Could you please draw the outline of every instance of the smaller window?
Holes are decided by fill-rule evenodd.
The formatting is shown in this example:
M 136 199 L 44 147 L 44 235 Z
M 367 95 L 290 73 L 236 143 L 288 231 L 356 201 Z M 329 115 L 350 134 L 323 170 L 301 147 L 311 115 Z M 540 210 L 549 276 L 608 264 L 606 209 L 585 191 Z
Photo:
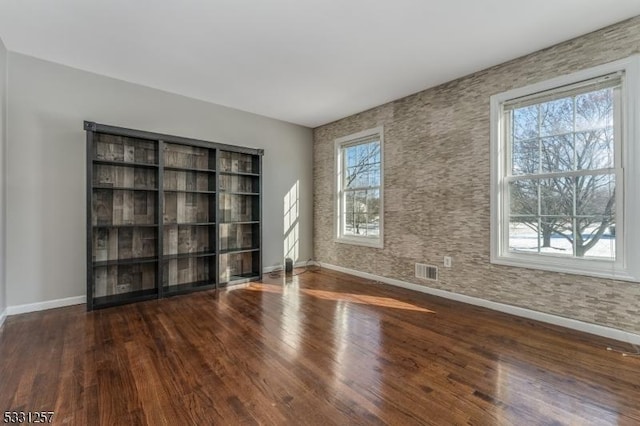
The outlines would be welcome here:
M 383 131 L 382 126 L 337 139 L 335 140 L 336 154 L 336 241 L 346 243 L 382 248 L 383 244 Z

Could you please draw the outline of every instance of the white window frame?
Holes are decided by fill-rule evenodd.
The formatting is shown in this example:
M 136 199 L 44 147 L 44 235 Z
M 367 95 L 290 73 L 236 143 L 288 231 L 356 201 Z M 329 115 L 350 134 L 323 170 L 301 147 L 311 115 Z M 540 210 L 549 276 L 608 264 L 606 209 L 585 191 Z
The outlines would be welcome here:
M 335 177 L 334 186 L 335 190 L 334 209 L 334 242 L 378 248 L 383 248 L 384 242 L 384 127 L 380 126 L 335 139 L 334 143 L 335 147 Z M 361 141 L 364 141 L 373 137 L 377 137 L 380 144 L 380 184 L 379 188 L 380 200 L 379 225 L 379 237 L 342 235 L 343 226 L 342 222 L 343 214 L 343 170 L 344 166 L 343 149 L 351 145 L 357 144 Z
M 630 57 L 492 96 L 490 100 L 491 114 L 491 232 L 490 262 L 495 264 L 631 281 L 640 281 L 640 209 L 640 122 L 640 55 L 635 55 Z M 510 151 L 504 129 L 503 104 L 508 101 L 592 79 L 617 72 L 624 72 L 621 94 L 621 146 L 616 144 L 616 156 L 621 155 L 623 183 L 620 188 L 617 184 L 616 210 L 622 226 L 616 225 L 616 260 L 567 258 L 529 253 L 515 253 L 508 250 L 508 194 L 505 181 L 508 172 L 509 156 Z

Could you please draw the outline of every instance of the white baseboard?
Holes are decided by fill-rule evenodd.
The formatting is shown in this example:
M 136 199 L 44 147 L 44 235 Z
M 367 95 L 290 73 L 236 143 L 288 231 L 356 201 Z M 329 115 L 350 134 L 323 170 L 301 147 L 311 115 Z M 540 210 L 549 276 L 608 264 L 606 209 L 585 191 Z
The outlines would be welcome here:
M 283 265 L 281 264 L 277 264 L 277 265 L 266 267 L 263 268 L 263 273 L 268 273 L 276 271 L 280 271 L 284 269 Z M 311 263 L 308 262 L 310 261 L 306 261 L 302 262 L 298 262 L 294 264 L 294 268 L 304 267 L 308 264 L 315 264 L 315 262 L 311 261 Z
M 33 303 L 6 307 L 6 315 L 14 315 L 38 311 L 62 307 L 79 304 L 86 303 L 86 295 L 78 296 Z
M 494 310 L 571 329 L 636 345 L 640 345 L 640 335 L 608 327 L 554 315 L 483 299 L 428 287 L 359 271 L 325 263 L 321 263 L 322 267 L 367 279 L 432 295 Z
M 7 316 L 7 309 L 5 309 L 1 312 L 0 313 L 0 326 L 1 328 Z

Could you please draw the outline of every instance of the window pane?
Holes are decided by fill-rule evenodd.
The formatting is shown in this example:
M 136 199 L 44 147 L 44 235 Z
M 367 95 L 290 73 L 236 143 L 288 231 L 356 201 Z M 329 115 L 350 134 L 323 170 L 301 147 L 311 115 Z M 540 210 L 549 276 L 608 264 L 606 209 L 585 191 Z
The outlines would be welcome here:
M 348 167 L 345 176 L 345 180 L 344 187 L 347 189 L 356 187 L 355 180 L 357 177 L 356 168 L 354 167 Z
M 367 211 L 369 214 L 378 215 L 380 208 L 380 191 L 376 189 L 377 190 L 369 190 L 367 193 Z
M 354 211 L 354 192 L 352 191 L 345 191 L 344 196 L 344 212 L 347 213 L 353 213 Z
M 380 178 L 379 163 L 376 168 L 370 173 L 369 180 L 369 185 L 372 187 L 379 187 L 381 184 Z
M 540 187 L 540 214 L 544 216 L 565 216 L 569 217 L 573 215 L 573 178 L 561 177 L 557 178 L 540 179 L 539 183 Z
M 614 167 L 614 134 L 613 127 L 605 127 L 605 128 L 584 132 L 576 133 L 576 166 L 578 170 L 594 170 L 604 168 L 610 168 Z
M 378 142 L 377 141 L 374 145 L 374 154 L 372 157 L 372 161 L 379 164 L 380 162 L 381 164 L 381 154 L 380 143 Z
M 613 88 L 601 90 L 587 93 L 576 96 L 576 131 L 596 129 L 606 127 L 612 127 L 614 118 L 613 111 Z
M 377 222 L 379 218 L 380 206 L 380 190 L 370 190 L 367 194 L 367 204 L 366 208 L 369 218 L 369 222 Z
M 615 175 L 593 175 L 589 176 L 582 176 L 576 177 L 576 212 L 577 216 L 610 216 L 615 215 Z
M 354 204 L 353 213 L 354 211 L 353 230 L 355 235 L 366 235 L 366 226 L 362 226 L 366 223 L 366 210 L 367 190 L 361 191 L 354 191 Z
M 352 211 L 347 213 L 343 214 L 343 234 L 346 235 L 354 235 L 355 233 L 355 215 Z
M 354 213 L 354 220 L 353 227 L 355 235 L 363 236 L 367 236 L 367 217 L 366 213 Z
M 573 130 L 573 98 L 564 98 L 540 104 L 540 136 L 549 136 L 572 132 Z
M 540 240 L 538 229 L 538 221 L 537 217 L 532 216 L 528 217 L 511 217 L 509 225 L 509 250 L 515 252 L 532 252 L 537 253 L 539 250 Z
M 352 167 L 356 165 L 357 161 L 357 151 L 356 147 L 349 147 L 345 149 L 345 155 L 347 163 L 346 164 L 347 167 Z
M 373 142 L 354 146 L 346 148 L 347 168 L 345 175 L 345 188 L 362 188 L 370 186 L 379 186 L 380 182 L 380 146 L 379 142 Z
M 347 173 L 347 178 L 345 184 L 345 188 L 355 188 L 362 187 L 366 186 L 367 182 L 366 168 L 362 166 L 349 167 Z
M 541 139 L 541 166 L 542 172 L 556 172 L 569 171 L 574 169 L 574 161 L 573 134 L 569 134 L 567 135 L 563 135 L 544 138 Z
M 582 244 L 584 248 L 581 256 L 595 258 L 603 258 L 613 260 L 615 259 L 615 249 L 616 241 L 615 222 L 613 216 L 596 218 L 595 217 L 587 218 L 577 218 L 578 226 L 581 230 Z
M 356 145 L 357 153 L 357 166 L 361 166 L 367 163 L 369 159 L 369 152 L 367 144 Z
M 511 216 L 519 215 L 530 216 L 537 216 L 538 212 L 538 180 L 534 179 L 520 179 L 510 183 L 509 187 L 510 197 L 510 212 Z
M 592 176 L 581 176 L 576 178 L 576 256 L 584 256 L 615 259 L 615 175 L 594 175 Z
M 366 145 L 367 151 L 367 158 L 369 164 L 379 162 L 379 142 L 375 141 L 377 142 L 372 142 Z
M 573 221 L 571 217 L 567 216 L 542 216 L 540 222 L 540 232 L 541 244 L 540 253 L 551 254 L 566 256 L 573 256 Z
M 530 174 L 539 172 L 539 144 L 538 139 L 531 139 L 533 140 L 514 141 L 512 145 L 512 171 L 513 175 Z
M 379 224 L 379 220 L 377 219 L 372 219 L 369 215 L 368 219 L 367 230 L 367 235 L 371 237 L 376 237 L 380 235 Z
M 512 132 L 514 140 L 520 140 L 536 138 L 538 137 L 538 105 L 535 105 L 527 107 L 513 110 L 512 121 Z

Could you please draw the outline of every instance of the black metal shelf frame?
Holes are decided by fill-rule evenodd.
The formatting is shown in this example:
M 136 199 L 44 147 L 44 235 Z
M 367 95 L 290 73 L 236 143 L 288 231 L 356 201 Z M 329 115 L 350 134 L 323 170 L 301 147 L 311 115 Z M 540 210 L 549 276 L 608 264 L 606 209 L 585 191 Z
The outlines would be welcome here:
M 87 215 L 87 304 L 88 310 L 154 299 L 192 292 L 229 286 L 233 284 L 262 278 L 262 228 L 260 220 L 222 222 L 221 194 L 249 196 L 256 200 L 257 218 L 262 216 L 262 150 L 117 127 L 86 121 L 84 125 L 87 143 L 87 195 L 86 199 Z M 104 223 L 93 224 L 94 190 L 131 191 L 155 192 L 154 202 L 155 210 L 154 223 L 126 223 L 122 224 Z M 100 260 L 93 260 L 94 235 L 100 228 L 112 229 L 119 235 L 118 229 L 155 228 L 155 256 Z M 134 268 L 138 265 L 153 265 L 155 288 L 110 294 L 106 296 L 94 297 L 94 272 L 96 268 L 115 267 Z M 153 144 L 155 155 L 154 162 L 136 161 L 110 160 L 96 157 L 94 142 L 97 134 L 126 137 Z M 165 192 L 203 194 L 211 196 L 208 221 L 186 222 L 175 222 L 165 221 L 163 211 Z M 210 227 L 209 234 L 213 244 L 212 249 L 207 251 L 164 254 L 163 230 L 173 226 L 182 226 Z M 154 187 L 111 186 L 107 184 L 93 184 L 94 165 L 145 169 L 155 175 Z M 163 266 L 167 261 L 204 257 L 209 264 L 208 279 L 187 283 L 164 285 Z M 179 145 L 209 150 L 209 168 L 193 167 L 177 167 L 173 165 L 165 165 L 165 144 Z M 258 233 L 256 246 L 238 249 L 220 250 L 221 240 L 220 235 L 223 225 L 252 224 Z M 165 170 L 201 173 L 210 174 L 209 190 L 177 190 L 164 188 Z M 221 256 L 241 255 L 251 253 L 251 272 L 234 271 L 223 281 L 221 275 Z M 259 187 L 258 192 L 226 191 L 220 187 L 220 175 L 255 177 L 254 183 Z M 221 156 L 230 153 L 251 156 L 251 168 L 258 173 L 246 172 L 220 171 Z M 135 221 L 144 221 L 145 217 L 140 218 L 136 216 Z

